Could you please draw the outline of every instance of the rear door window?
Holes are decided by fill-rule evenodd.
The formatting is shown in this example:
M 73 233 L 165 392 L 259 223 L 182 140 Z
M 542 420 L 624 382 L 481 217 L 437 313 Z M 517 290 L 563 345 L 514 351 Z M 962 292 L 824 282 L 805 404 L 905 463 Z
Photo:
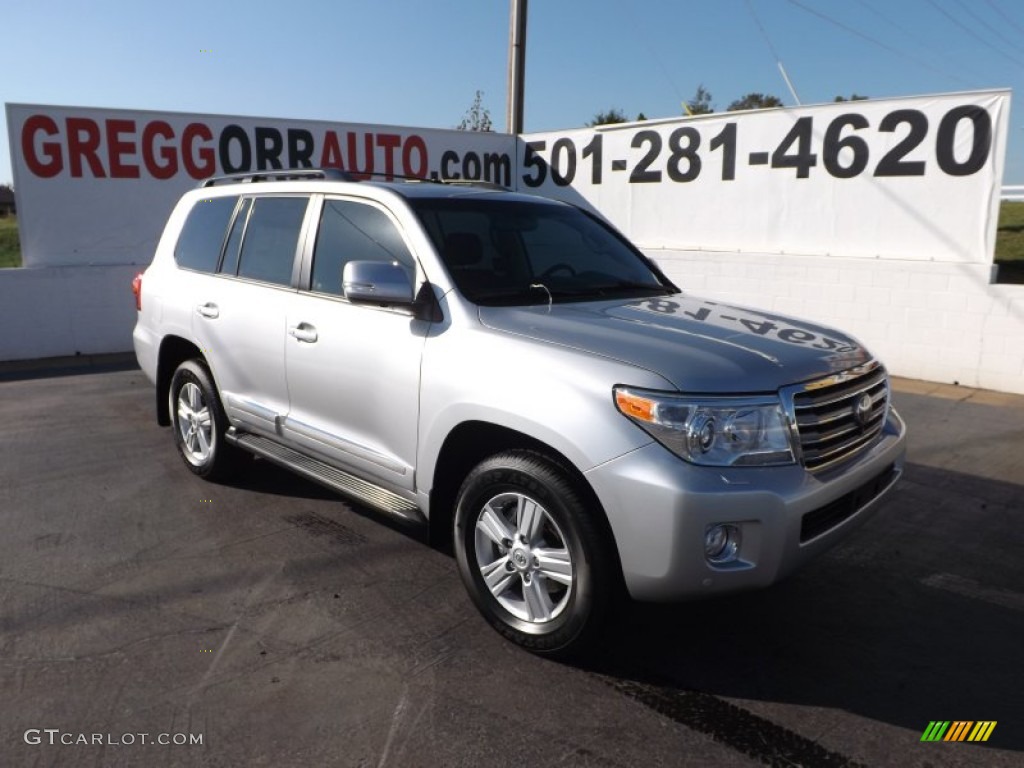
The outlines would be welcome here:
M 290 285 L 298 241 L 308 201 L 307 197 L 258 197 L 253 200 L 239 259 L 238 276 L 280 285 Z

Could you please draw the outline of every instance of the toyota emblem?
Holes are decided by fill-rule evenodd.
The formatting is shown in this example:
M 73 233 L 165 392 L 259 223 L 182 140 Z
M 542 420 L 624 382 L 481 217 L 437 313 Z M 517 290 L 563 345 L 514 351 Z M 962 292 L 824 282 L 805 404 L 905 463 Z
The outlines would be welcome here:
M 870 394 L 864 393 L 857 402 L 853 410 L 853 415 L 857 424 L 862 427 L 866 426 L 871 416 L 873 409 L 873 400 Z

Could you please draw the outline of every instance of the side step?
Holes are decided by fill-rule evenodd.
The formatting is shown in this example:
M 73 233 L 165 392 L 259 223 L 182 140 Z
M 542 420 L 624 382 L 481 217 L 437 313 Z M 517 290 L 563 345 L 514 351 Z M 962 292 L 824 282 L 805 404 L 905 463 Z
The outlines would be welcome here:
M 239 432 L 233 426 L 224 434 L 227 442 L 273 462 L 307 478 L 407 522 L 425 523 L 426 519 L 414 503 L 394 493 L 264 437 L 244 432 Z

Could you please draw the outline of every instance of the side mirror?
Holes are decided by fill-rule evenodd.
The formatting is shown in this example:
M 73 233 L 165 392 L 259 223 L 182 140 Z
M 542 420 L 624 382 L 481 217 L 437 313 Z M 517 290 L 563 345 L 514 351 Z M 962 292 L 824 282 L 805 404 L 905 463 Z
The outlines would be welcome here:
M 351 261 L 344 265 L 342 277 L 343 294 L 349 301 L 410 305 L 414 303 L 413 287 L 405 268 L 396 263 L 369 261 Z

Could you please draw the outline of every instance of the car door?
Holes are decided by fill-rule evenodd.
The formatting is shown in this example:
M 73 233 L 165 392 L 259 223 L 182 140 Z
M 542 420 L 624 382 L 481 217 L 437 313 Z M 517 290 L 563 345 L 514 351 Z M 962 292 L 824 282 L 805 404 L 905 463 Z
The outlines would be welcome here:
M 412 490 L 418 424 L 420 359 L 430 322 L 417 319 L 410 309 L 348 302 L 342 295 L 342 270 L 347 262 L 357 260 L 397 261 L 406 268 L 412 282 L 418 280 L 419 268 L 395 219 L 387 209 L 370 201 L 328 196 L 316 202 L 318 226 L 303 290 L 293 297 L 288 313 L 285 355 L 290 408 L 284 426 L 285 437 L 301 449 L 367 479 L 397 490 Z
M 209 363 L 230 421 L 243 429 L 279 436 L 281 422 L 289 407 L 284 355 L 286 317 L 298 273 L 297 260 L 309 197 L 299 195 L 241 197 L 226 242 L 217 278 L 207 281 L 206 289 L 196 303 L 193 321 L 194 335 Z

